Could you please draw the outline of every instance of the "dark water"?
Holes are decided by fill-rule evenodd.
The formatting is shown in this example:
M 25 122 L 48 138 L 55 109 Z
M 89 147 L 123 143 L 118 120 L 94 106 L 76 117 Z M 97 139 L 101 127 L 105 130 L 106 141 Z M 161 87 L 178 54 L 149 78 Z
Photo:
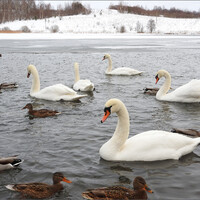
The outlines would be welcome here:
M 124 102 L 128 109 L 130 116 L 130 136 L 146 131 L 156 129 L 170 131 L 173 127 L 180 128 L 192 128 L 200 130 L 199 122 L 200 110 L 200 104 L 185 104 L 162 102 L 157 101 L 154 96 L 143 95 L 143 87 L 155 87 L 155 74 L 160 69 L 167 69 L 172 74 L 172 88 L 176 88 L 194 78 L 200 79 L 199 67 L 200 63 L 199 53 L 200 49 L 200 37 L 185 38 L 158 38 L 111 40 L 113 39 L 89 40 L 27 40 L 23 41 L 11 40 L 0 40 L 0 52 L 3 56 L 0 60 L 0 82 L 18 82 L 19 89 L 4 90 L 0 97 L 0 156 L 19 155 L 24 161 L 20 168 L 0 172 L 0 199 L 19 199 L 20 197 L 17 193 L 6 190 L 5 185 L 14 183 L 37 182 L 52 183 L 52 172 L 61 171 L 68 179 L 72 180 L 73 184 L 64 184 L 65 188 L 63 192 L 51 198 L 54 199 L 81 199 L 81 193 L 89 188 L 108 186 L 119 184 L 131 188 L 133 183 L 122 183 L 121 177 L 126 177 L 132 181 L 137 176 L 143 176 L 154 193 L 148 195 L 150 199 L 168 199 L 172 200 L 181 199 L 187 199 L 198 200 L 200 195 L 199 182 L 200 158 L 196 155 L 200 154 L 199 146 L 195 152 L 183 157 L 178 161 L 171 160 L 155 162 L 108 162 L 99 158 L 99 149 L 113 134 L 118 118 L 113 114 L 104 124 L 100 123 L 103 113 L 104 103 L 111 98 L 119 98 Z M 53 102 L 34 99 L 29 96 L 31 80 L 26 78 L 28 65 L 33 64 L 38 68 L 42 88 L 57 83 L 61 83 L 71 86 L 74 80 L 73 62 L 80 62 L 80 74 L 82 78 L 87 78 L 94 82 L 96 89 L 94 93 L 78 102 Z M 131 67 L 146 72 L 142 75 L 133 77 L 112 77 L 104 75 L 108 62 L 101 60 L 105 53 L 110 53 L 113 61 L 113 67 Z M 60 116 L 42 119 L 28 119 L 27 110 L 21 110 L 28 103 L 33 103 L 37 109 L 44 108 L 55 109 L 62 112 Z M 159 80 L 159 88 L 164 80 Z

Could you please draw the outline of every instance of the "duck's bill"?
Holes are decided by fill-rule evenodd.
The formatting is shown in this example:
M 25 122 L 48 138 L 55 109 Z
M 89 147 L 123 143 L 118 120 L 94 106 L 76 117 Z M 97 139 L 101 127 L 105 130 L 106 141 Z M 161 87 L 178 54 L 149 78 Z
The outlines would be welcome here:
M 145 184 L 145 188 L 144 188 L 147 192 L 152 193 L 154 192 L 146 185 Z
M 107 119 L 110 114 L 110 113 L 107 109 L 101 121 L 102 124 L 106 119 Z
M 62 181 L 69 183 L 71 183 L 73 182 L 64 177 Z

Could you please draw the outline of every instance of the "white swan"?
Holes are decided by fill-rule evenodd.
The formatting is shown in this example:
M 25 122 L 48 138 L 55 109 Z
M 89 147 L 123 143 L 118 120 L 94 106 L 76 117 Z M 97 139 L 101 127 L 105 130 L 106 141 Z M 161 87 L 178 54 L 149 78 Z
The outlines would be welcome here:
M 163 101 L 182 102 L 192 103 L 195 102 L 200 102 L 200 80 L 193 79 L 188 83 L 178 88 L 172 92 L 167 94 L 168 90 L 169 91 L 171 84 L 171 77 L 169 73 L 165 70 L 160 70 L 157 72 L 156 79 L 156 83 L 158 82 L 161 77 L 165 77 L 165 81 L 163 85 L 159 90 L 156 95 L 156 99 Z
M 117 68 L 113 70 L 112 69 L 112 63 L 111 56 L 109 54 L 105 54 L 103 58 L 103 60 L 108 59 L 109 64 L 107 69 L 105 73 L 108 75 L 137 75 L 142 73 L 144 72 L 140 71 L 130 68 L 126 67 Z
M 30 92 L 30 96 L 41 99 L 55 101 L 63 100 L 66 101 L 70 101 L 77 100 L 83 97 L 88 96 L 86 95 L 79 95 L 72 89 L 62 84 L 56 84 L 45 88 L 41 90 L 40 89 L 40 81 L 38 72 L 35 66 L 33 65 L 29 65 L 27 69 L 28 73 L 27 77 L 28 79 L 31 73 L 33 76 L 32 82 L 32 86 Z
M 75 82 L 73 86 L 73 89 L 79 91 L 93 91 L 94 89 L 94 85 L 90 80 L 86 79 L 84 80 L 80 80 L 79 70 L 79 66 L 78 63 L 74 63 L 75 77 Z
M 200 138 L 192 138 L 182 135 L 174 133 L 164 131 L 160 130 L 153 130 L 141 133 L 134 136 L 128 139 L 129 133 L 129 115 L 127 110 L 124 104 L 120 100 L 116 99 L 111 99 L 106 102 L 104 111 L 105 113 L 103 118 L 101 122 L 103 123 L 111 113 L 116 113 L 118 116 L 118 123 L 115 131 L 111 139 L 101 146 L 100 151 L 100 156 L 104 159 L 110 161 L 153 161 L 160 160 L 173 159 L 178 160 L 182 156 L 187 154 L 193 151 L 196 146 L 200 143 Z

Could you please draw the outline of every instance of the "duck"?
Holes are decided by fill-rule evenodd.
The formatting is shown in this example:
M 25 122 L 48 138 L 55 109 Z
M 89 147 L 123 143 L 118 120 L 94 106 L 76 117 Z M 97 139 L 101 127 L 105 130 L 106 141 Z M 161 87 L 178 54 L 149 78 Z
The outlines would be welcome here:
M 142 73 L 144 72 L 140 71 L 130 68 L 126 67 L 117 68 L 113 70 L 112 69 L 112 63 L 111 56 L 109 54 L 105 54 L 102 60 L 102 61 L 108 59 L 109 64 L 107 69 L 105 73 L 105 74 L 110 75 L 138 75 Z
M 14 168 L 20 165 L 23 161 L 20 159 L 16 157 L 18 156 L 10 156 L 12 157 L 8 157 L 0 158 L 0 171 L 1 171 Z
M 79 95 L 72 89 L 62 84 L 57 84 L 44 88 L 41 91 L 40 88 L 40 81 L 38 72 L 35 66 L 34 65 L 30 65 L 27 67 L 28 75 L 27 73 L 27 78 L 29 78 L 31 74 L 33 75 L 32 88 L 31 86 L 30 95 L 31 97 L 35 97 L 35 98 L 47 100 L 52 101 L 75 101 L 87 96 L 88 95 Z
M 150 193 L 154 193 L 153 192 L 147 185 L 145 179 L 140 176 L 138 176 L 134 179 L 133 184 L 133 188 L 134 190 L 124 187 L 120 186 L 102 187 L 103 188 L 90 189 L 85 192 L 82 193 L 82 197 L 86 199 L 96 200 L 97 199 L 105 200 L 110 199 L 127 199 L 125 200 L 131 199 L 135 199 L 140 200 L 138 199 L 147 200 L 147 195 L 146 191 Z
M 61 114 L 60 112 L 52 110 L 44 109 L 37 110 L 33 110 L 33 107 L 31 103 L 27 103 L 29 104 L 25 104 L 27 105 L 21 109 L 28 109 L 29 111 L 28 110 L 29 115 L 33 116 L 34 117 L 44 118 L 46 117 L 53 116 Z
M 75 82 L 73 86 L 73 89 L 77 91 L 90 92 L 94 90 L 94 85 L 91 81 L 87 79 L 83 80 L 80 80 L 79 69 L 79 65 L 76 61 L 74 64 L 75 76 Z
M 200 80 L 194 79 L 192 80 L 188 83 L 179 87 L 175 90 L 169 93 L 166 93 L 169 91 L 171 84 L 171 76 L 168 71 L 164 70 L 159 70 L 156 75 L 155 77 L 156 79 L 156 85 L 160 78 L 165 77 L 165 81 L 163 85 L 159 90 L 156 95 L 156 99 L 161 101 L 178 102 L 189 103 L 200 102 Z
M 161 130 L 152 130 L 140 133 L 131 137 L 128 140 L 130 123 L 129 120 L 129 115 L 128 111 L 126 107 L 122 101 L 118 99 L 111 99 L 106 102 L 104 110 L 104 115 L 100 123 L 104 123 L 111 113 L 116 113 L 118 117 L 118 123 L 112 138 L 102 145 L 99 151 L 101 158 L 108 161 L 155 161 L 171 159 L 178 160 L 182 156 L 190 153 L 194 150 L 196 146 L 200 144 L 200 138 L 193 138 L 182 135 L 177 133 L 173 133 Z
M 35 199 L 42 199 L 52 197 L 55 193 L 59 192 L 64 189 L 62 183 L 61 185 L 61 181 L 69 183 L 71 183 L 71 181 L 66 178 L 61 172 L 55 172 L 53 175 L 53 185 L 51 185 L 44 183 L 28 183 L 20 184 L 6 185 L 6 188 L 10 190 L 19 192 L 21 193 L 23 197 L 27 197 Z
M 144 94 L 155 95 L 156 95 L 159 89 L 160 88 L 144 88 Z
M 4 83 L 0 84 L 0 89 L 6 89 L 13 88 L 17 88 L 18 87 L 17 83 Z
M 194 137 L 200 137 L 200 132 L 194 129 L 183 129 L 173 128 L 171 131 L 171 132 L 176 133 L 178 133 L 191 136 Z

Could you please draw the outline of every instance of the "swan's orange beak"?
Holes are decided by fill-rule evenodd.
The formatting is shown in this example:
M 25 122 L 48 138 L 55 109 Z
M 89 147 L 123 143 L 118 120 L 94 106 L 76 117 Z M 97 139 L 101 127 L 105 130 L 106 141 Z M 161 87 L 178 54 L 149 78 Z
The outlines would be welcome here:
M 156 75 L 155 79 L 156 77 L 156 83 L 155 83 L 156 85 L 159 80 L 158 75 Z
M 107 109 L 106 112 L 105 112 L 103 117 L 101 121 L 102 124 L 106 119 L 107 119 L 110 114 L 110 113 Z
M 28 73 L 27 76 L 28 79 L 30 77 L 30 73 Z
M 153 193 L 153 191 L 146 185 L 145 184 L 144 190 L 150 193 Z
M 68 183 L 72 183 L 73 182 L 69 180 L 65 177 L 61 180 Z

